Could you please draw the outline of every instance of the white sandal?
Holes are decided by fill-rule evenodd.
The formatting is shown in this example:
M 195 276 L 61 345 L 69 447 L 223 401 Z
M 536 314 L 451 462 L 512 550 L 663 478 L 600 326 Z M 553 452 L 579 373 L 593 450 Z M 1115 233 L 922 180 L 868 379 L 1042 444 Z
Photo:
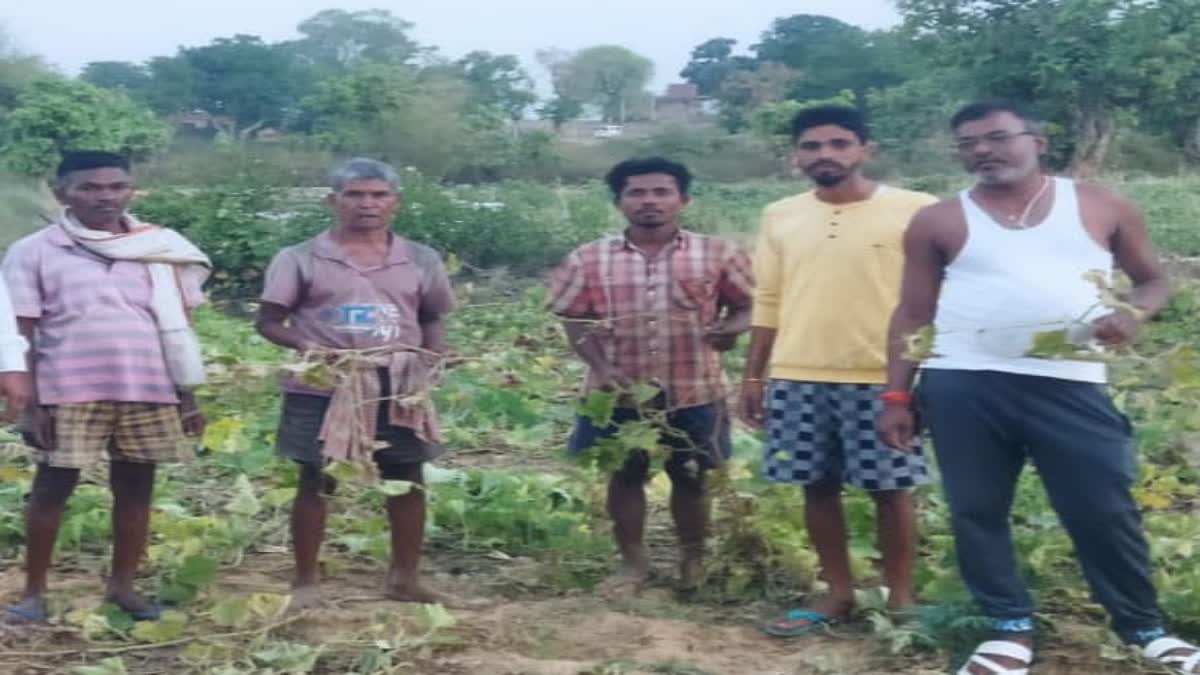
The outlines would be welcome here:
M 1028 675 L 1030 666 L 1033 660 L 1033 653 L 1031 649 L 1019 643 L 1003 640 L 994 640 L 985 642 L 978 646 L 965 665 L 958 671 L 957 675 L 974 675 L 967 669 L 972 665 L 977 665 L 989 669 L 989 675 Z M 988 658 L 997 656 L 1010 658 L 1023 662 L 1026 667 L 1015 669 L 1009 669 Z
M 1155 640 L 1146 645 L 1143 650 L 1143 656 L 1168 666 L 1182 675 L 1200 675 L 1200 648 L 1176 638 L 1170 637 L 1164 637 Z M 1190 655 L 1168 655 L 1170 652 L 1183 649 L 1192 650 Z

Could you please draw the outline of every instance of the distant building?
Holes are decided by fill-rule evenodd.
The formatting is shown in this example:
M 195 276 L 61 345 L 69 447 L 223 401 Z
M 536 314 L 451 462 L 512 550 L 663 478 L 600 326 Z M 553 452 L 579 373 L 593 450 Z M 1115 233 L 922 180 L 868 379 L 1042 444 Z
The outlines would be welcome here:
M 230 135 L 236 130 L 236 120 L 230 116 L 224 115 L 215 115 L 203 110 L 192 110 L 192 111 L 171 116 L 170 121 L 175 128 L 177 135 L 184 137 L 200 138 L 210 140 L 222 133 Z
M 711 98 L 700 96 L 697 85 L 689 83 L 677 83 L 669 85 L 664 95 L 655 97 L 653 118 L 657 121 L 681 123 L 707 121 L 711 117 L 714 107 Z

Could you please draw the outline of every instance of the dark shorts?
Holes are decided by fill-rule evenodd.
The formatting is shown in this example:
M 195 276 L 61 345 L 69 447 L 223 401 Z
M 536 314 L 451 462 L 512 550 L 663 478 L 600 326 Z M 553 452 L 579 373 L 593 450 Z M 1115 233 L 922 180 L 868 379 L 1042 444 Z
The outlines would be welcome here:
M 768 480 L 804 485 L 835 479 L 868 491 L 887 491 L 913 488 L 929 482 L 928 468 L 919 440 L 915 440 L 912 448 L 904 452 L 889 447 L 878 438 L 877 419 L 884 409 L 879 397 L 885 387 L 879 385 L 807 382 L 771 379 L 768 390 L 765 471 Z
M 692 407 L 683 408 L 666 413 L 665 423 L 666 427 L 660 437 L 660 443 L 673 451 L 668 461 L 668 465 L 681 465 L 695 459 L 702 469 L 710 469 L 721 465 L 730 457 L 732 448 L 729 416 L 726 404 L 721 401 Z M 597 441 L 617 435 L 620 424 L 640 420 L 639 411 L 629 408 L 619 408 L 614 411 L 612 424 L 606 427 L 598 427 L 587 417 L 579 416 L 569 443 L 569 450 L 573 456 L 583 453 L 593 446 Z
M 281 456 L 303 464 L 324 464 L 319 435 L 330 399 L 323 396 L 289 393 L 284 396 L 283 409 L 278 432 L 277 449 Z M 382 401 L 378 415 L 376 439 L 389 445 L 374 452 L 374 460 L 380 466 L 411 464 L 429 461 L 441 455 L 444 451 L 439 445 L 423 441 L 409 428 L 387 425 L 387 401 Z

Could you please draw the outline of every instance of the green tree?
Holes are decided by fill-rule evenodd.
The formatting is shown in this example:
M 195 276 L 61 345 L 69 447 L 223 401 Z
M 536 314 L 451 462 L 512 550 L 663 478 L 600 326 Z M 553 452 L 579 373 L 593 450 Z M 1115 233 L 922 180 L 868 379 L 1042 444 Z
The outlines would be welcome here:
M 201 74 L 180 54 L 175 56 L 160 56 L 152 58 L 146 65 L 150 80 L 145 92 L 147 105 L 160 114 L 167 115 L 194 109 L 203 105 L 199 91 Z
M 305 89 L 304 73 L 286 50 L 263 42 L 260 37 L 240 34 L 229 38 L 219 38 L 205 46 L 182 49 L 177 57 L 184 67 L 177 70 L 161 69 L 155 74 L 178 73 L 184 78 L 177 85 L 184 90 L 190 87 L 191 95 L 182 97 L 188 107 L 201 108 L 211 113 L 228 115 L 235 119 L 240 129 L 284 122 L 295 100 Z
M 6 115 L 0 128 L 0 156 L 8 167 L 19 173 L 32 176 L 42 176 L 51 169 L 63 151 L 80 148 L 103 149 L 122 152 L 136 159 L 142 159 L 163 148 L 169 140 L 169 129 L 150 112 L 121 93 L 103 89 L 82 81 L 59 78 L 47 78 L 37 82 L 19 96 L 16 108 Z
M 556 132 L 560 131 L 563 125 L 570 121 L 578 118 L 583 113 L 583 104 L 577 100 L 559 95 L 550 99 L 537 109 L 538 115 L 543 119 L 551 121 Z
M 0 111 L 13 106 L 19 94 L 39 79 L 49 75 L 51 70 L 39 58 L 19 50 L 0 25 Z
M 576 53 L 565 63 L 561 81 L 562 93 L 567 97 L 583 103 L 593 103 L 601 106 L 606 121 L 623 122 L 629 105 L 643 93 L 653 74 L 654 67 L 652 61 L 623 47 L 607 45 L 587 48 Z
M 707 40 L 692 50 L 690 60 L 680 74 L 685 80 L 696 85 L 701 96 L 719 97 L 726 81 L 738 72 L 752 70 L 757 66 L 757 62 L 752 58 L 745 56 L 734 56 L 733 50 L 737 43 L 735 39 L 718 37 Z
M 86 64 L 79 75 L 80 79 L 103 88 L 117 90 L 139 101 L 145 101 L 149 89 L 152 84 L 150 72 L 146 66 L 129 62 L 113 61 L 99 61 Z
M 972 86 L 969 93 L 979 96 L 1004 96 L 1030 101 L 1052 124 L 1052 130 L 1057 130 L 1055 163 L 1083 176 L 1098 173 L 1123 115 L 1160 94 L 1163 84 L 1152 66 L 1156 61 L 1150 58 L 1170 36 L 1164 32 L 1164 22 L 1156 20 L 1164 5 L 1163 1 L 1126 0 L 896 0 L 909 31 L 922 42 L 936 60 L 947 67 L 965 70 Z M 1200 53 L 1177 53 L 1170 69 L 1178 74 L 1200 70 Z M 1172 3 L 1178 8 L 1196 11 L 1194 2 Z
M 1155 11 L 1140 11 L 1130 19 L 1131 33 L 1151 36 L 1140 41 L 1148 47 L 1139 60 L 1147 74 L 1148 91 L 1138 113 L 1142 125 L 1146 130 L 1164 135 L 1180 147 L 1189 159 L 1200 162 L 1200 69 L 1196 65 L 1196 56 L 1200 51 L 1200 5 L 1190 0 L 1158 0 Z
M 304 37 L 289 46 L 318 70 L 329 72 L 341 71 L 363 61 L 395 65 L 410 63 L 424 51 L 408 34 L 414 25 L 383 9 L 356 11 L 331 9 L 322 11 L 299 24 L 298 30 Z
M 496 55 L 486 51 L 472 51 L 454 63 L 455 71 L 471 87 L 471 103 L 483 108 L 493 108 L 502 112 L 511 120 L 520 120 L 528 108 L 536 102 L 537 97 L 533 90 L 533 81 L 521 66 L 519 60 L 514 55 Z
M 325 144 L 337 151 L 349 152 L 367 146 L 381 120 L 406 108 L 419 90 L 418 71 L 410 66 L 372 63 L 367 62 L 354 67 L 341 76 L 325 79 L 316 85 L 312 94 L 301 101 L 300 107 L 303 115 Z
M 754 110 L 749 116 L 748 125 L 753 134 L 771 143 L 781 155 L 790 146 L 791 124 L 794 117 L 802 110 L 823 105 L 835 105 L 854 106 L 854 93 L 847 90 L 827 99 L 803 101 L 787 100 L 763 105 Z
M 724 83 L 719 97 L 720 107 L 720 124 L 731 133 L 742 130 L 748 124 L 748 116 L 752 111 L 765 105 L 786 101 L 804 77 L 802 73 L 782 64 L 768 63 L 753 69 L 738 71 Z
M 800 14 L 777 19 L 752 48 L 759 63 L 779 63 L 804 74 L 804 78 L 797 81 L 791 96 L 798 99 L 817 99 L 831 97 L 846 89 L 861 95 L 869 89 L 896 83 L 899 79 L 880 63 L 875 47 L 875 36 L 862 29 L 827 16 Z
M 555 131 L 559 132 L 564 124 L 579 117 L 583 112 L 583 102 L 568 91 L 567 83 L 568 66 L 574 56 L 570 51 L 555 48 L 547 48 L 536 51 L 536 59 L 549 74 L 554 96 L 537 109 L 537 114 L 543 119 L 551 121 Z

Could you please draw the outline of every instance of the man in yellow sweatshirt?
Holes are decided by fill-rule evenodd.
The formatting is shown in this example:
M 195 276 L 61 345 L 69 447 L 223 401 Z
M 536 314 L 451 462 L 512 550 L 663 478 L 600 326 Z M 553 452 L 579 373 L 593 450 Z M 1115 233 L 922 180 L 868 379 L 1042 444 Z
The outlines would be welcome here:
M 871 492 L 877 506 L 877 524 L 890 609 L 902 612 L 915 604 L 912 576 L 916 542 L 915 509 L 911 489 L 929 481 L 927 467 L 919 448 L 908 454 L 888 447 L 876 438 L 875 421 L 883 409 L 887 323 L 899 296 L 903 233 L 914 212 L 937 201 L 933 196 L 878 184 L 861 173 L 873 150 L 864 116 L 854 108 L 825 106 L 802 110 L 793 121 L 794 162 L 817 185 L 814 190 L 769 205 L 763 213 L 754 263 L 757 278 L 751 343 L 741 393 L 742 416 L 750 423 L 767 427 L 765 471 L 769 480 L 804 486 L 806 524 L 830 590 L 828 596 L 808 608 L 792 610 L 762 628 L 769 634 L 784 637 L 803 635 L 849 616 L 855 603 L 841 493 L 846 483 Z

